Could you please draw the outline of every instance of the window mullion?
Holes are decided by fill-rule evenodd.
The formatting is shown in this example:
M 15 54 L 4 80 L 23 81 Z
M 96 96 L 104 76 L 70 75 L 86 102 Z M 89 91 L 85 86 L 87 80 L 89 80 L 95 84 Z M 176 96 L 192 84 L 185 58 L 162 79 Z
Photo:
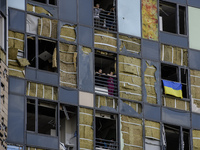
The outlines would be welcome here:
M 180 24 L 179 19 L 179 5 L 177 3 L 176 8 L 176 23 L 177 21 L 176 25 L 177 25 L 176 29 L 177 29 L 176 33 L 179 34 L 180 34 L 180 26 L 179 22 Z

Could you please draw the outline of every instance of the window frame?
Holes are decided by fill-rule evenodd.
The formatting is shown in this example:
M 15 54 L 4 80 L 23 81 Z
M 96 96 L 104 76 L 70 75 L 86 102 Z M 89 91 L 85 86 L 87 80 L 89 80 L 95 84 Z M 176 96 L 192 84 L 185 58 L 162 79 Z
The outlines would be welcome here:
M 58 5 L 58 0 L 55 0 L 55 6 L 54 4 L 50 4 L 49 1 L 51 0 L 45 0 L 45 3 L 33 0 L 29 0 L 29 1 L 34 2 L 41 4 L 52 6 L 57 7 Z
M 51 73 L 58 73 L 59 69 L 58 68 L 59 64 L 58 57 L 59 54 L 58 45 L 59 42 L 57 40 L 53 39 L 46 38 L 41 36 L 31 34 L 27 34 L 26 38 L 27 48 L 26 52 L 27 58 L 27 60 L 29 60 L 28 55 L 29 55 L 28 40 L 29 37 L 34 38 L 35 42 L 35 58 L 34 56 L 35 60 L 35 67 L 33 67 L 29 65 L 27 67 L 43 71 Z M 48 41 L 55 43 L 56 52 L 56 56 L 57 58 L 56 60 L 57 64 L 57 68 L 56 66 L 55 71 L 50 71 L 42 69 L 40 69 L 39 64 L 39 40 Z
M 26 126 L 26 132 L 28 132 L 38 134 L 45 135 L 45 136 L 58 137 L 58 113 L 59 115 L 58 110 L 58 104 L 55 102 L 53 102 L 49 100 L 45 100 L 31 97 L 26 97 L 26 109 L 25 113 L 26 117 L 25 115 L 26 119 L 24 120 L 26 120 L 25 125 L 26 123 L 25 128 Z M 45 103 L 49 103 L 55 106 L 55 122 L 56 128 L 55 126 L 56 134 L 55 136 L 54 135 L 39 133 L 38 129 L 39 125 L 38 121 L 39 119 L 39 105 L 38 103 L 40 102 Z M 28 106 L 28 100 L 34 100 L 35 102 L 35 130 L 33 131 L 27 129 L 28 125 L 28 109 L 27 104 Z
M 158 12 L 159 17 L 159 31 L 161 32 L 165 32 L 169 33 L 176 34 L 184 36 L 187 36 L 188 34 L 188 20 L 187 22 L 188 15 L 188 11 L 187 6 L 176 3 L 166 1 L 162 0 L 160 0 L 159 3 L 159 14 Z M 176 14 L 175 15 L 175 19 L 176 33 L 171 32 L 169 31 L 165 31 L 163 28 L 163 26 L 162 26 L 162 30 L 161 31 L 161 27 L 160 25 L 164 25 L 163 24 L 163 20 L 164 19 L 160 20 L 160 17 L 162 17 L 160 14 L 161 10 L 160 12 L 160 7 L 162 6 L 160 6 L 162 3 L 171 5 L 175 5 Z M 184 27 L 185 27 L 184 32 L 182 35 L 180 32 L 180 16 L 179 18 L 180 14 L 179 16 L 180 12 L 179 14 L 180 10 L 180 7 L 185 7 L 185 15 L 184 22 L 185 20 L 184 24 L 185 22 Z M 162 24 L 161 22 L 162 20 Z
M 181 83 L 181 84 L 186 86 L 187 96 L 188 97 L 184 97 L 184 93 L 183 95 L 183 98 L 182 99 L 180 98 L 182 100 L 188 100 L 190 99 L 189 88 L 189 70 L 188 68 L 184 66 L 180 66 L 172 64 L 165 63 L 161 62 L 161 82 L 162 82 L 162 80 L 172 81 L 174 82 Z M 178 74 L 177 77 L 178 81 L 176 81 L 165 79 L 162 78 L 162 65 L 167 66 L 177 67 L 176 68 L 178 72 L 176 73 Z M 181 80 L 181 70 L 183 69 L 187 71 L 185 72 L 187 72 L 185 76 L 186 76 L 186 83 L 183 83 Z M 175 96 L 170 95 L 166 95 L 164 92 L 163 83 L 160 84 L 162 85 L 161 91 L 162 91 L 161 95 L 162 93 L 162 96 L 166 96 L 175 98 Z M 182 87 L 182 91 L 183 93 L 183 89 Z

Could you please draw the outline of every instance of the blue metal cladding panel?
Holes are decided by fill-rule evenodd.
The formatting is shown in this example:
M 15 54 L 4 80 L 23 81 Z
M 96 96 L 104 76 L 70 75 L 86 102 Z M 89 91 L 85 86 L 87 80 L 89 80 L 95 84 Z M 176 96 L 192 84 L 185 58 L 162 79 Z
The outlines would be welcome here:
M 93 92 L 94 90 L 93 71 L 93 52 L 89 53 L 90 54 L 86 54 L 80 49 L 82 48 L 80 45 L 79 50 L 79 88 L 84 91 Z
M 93 7 L 93 0 L 79 0 L 79 23 L 85 25 L 92 26 L 93 24 L 93 9 L 92 11 Z
M 59 3 L 59 11 L 60 19 L 63 20 L 69 21 L 75 23 L 77 22 L 77 1 L 75 0 L 60 0 Z
M 24 80 L 20 78 L 11 77 L 10 75 L 9 80 L 9 92 L 13 93 L 20 94 L 24 95 L 25 93 L 24 94 L 25 90 L 25 80 Z
M 174 124 L 181 126 L 190 127 L 190 113 L 188 112 L 183 111 L 179 110 L 175 110 L 170 108 L 162 108 L 162 119 L 165 123 Z
M 84 27 L 83 26 L 79 26 L 79 42 L 82 46 L 83 45 L 87 46 L 92 47 L 93 41 L 93 35 L 92 28 Z
M 39 147 L 50 149 L 58 149 L 58 137 L 46 136 L 37 134 L 27 133 L 27 145 L 33 145 Z
M 156 61 L 160 60 L 159 49 L 159 43 L 154 41 L 146 40 L 142 40 L 142 56 L 147 59 L 154 60 L 158 60 Z
M 9 9 L 9 29 L 13 29 L 19 31 L 23 31 L 21 32 L 25 31 L 25 12 L 20 11 L 12 9 Z
M 161 115 L 160 111 L 160 107 L 158 106 L 149 105 L 145 104 L 144 107 L 143 111 L 144 109 L 144 115 L 145 119 L 153 120 L 158 121 L 160 121 L 161 116 L 160 113 Z
M 69 104 L 73 104 L 78 105 L 78 91 L 76 90 L 69 89 L 59 88 L 59 100 L 62 102 Z
M 10 94 L 9 97 L 8 108 L 8 136 L 7 141 L 10 143 L 16 143 L 23 144 L 24 140 L 24 121 L 25 108 L 24 105 L 25 103 L 24 98 L 23 96 L 19 96 Z
M 199 70 L 200 68 L 200 64 L 199 66 L 200 62 L 200 58 L 199 60 L 200 56 L 200 51 L 190 50 L 189 51 L 189 66 L 190 68 Z
M 174 34 L 165 32 L 160 32 L 160 42 L 164 44 L 174 45 L 175 46 L 187 48 L 188 46 L 188 38 L 184 36 Z

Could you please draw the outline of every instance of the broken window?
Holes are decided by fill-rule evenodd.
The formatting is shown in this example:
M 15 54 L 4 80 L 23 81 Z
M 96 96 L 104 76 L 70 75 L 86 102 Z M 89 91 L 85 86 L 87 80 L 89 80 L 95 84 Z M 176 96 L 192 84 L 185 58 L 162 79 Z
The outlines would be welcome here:
M 117 25 L 116 14 L 115 1 L 111 0 L 94 0 L 94 26 L 96 27 L 105 29 L 115 31 L 117 30 Z
M 45 102 L 41 100 L 27 99 L 27 131 L 32 131 L 38 133 L 45 134 L 53 136 L 57 136 L 57 116 L 56 118 L 57 113 L 56 111 L 57 109 L 55 104 L 47 102 Z
M 31 0 L 33 1 L 40 2 L 41 3 L 53 5 L 57 5 L 57 0 Z
M 77 121 L 77 113 L 76 115 L 77 110 L 76 107 L 69 106 L 63 105 L 61 105 L 60 110 L 60 142 L 61 142 L 60 146 L 61 146 L 68 149 L 73 150 L 78 149 L 76 148 L 77 138 L 77 125 L 76 127 Z
M 117 73 L 116 66 L 116 54 L 107 52 L 99 51 L 101 50 L 96 50 L 95 53 L 95 92 L 100 94 L 104 94 L 113 96 L 117 96 L 118 94 L 117 80 L 116 73 Z
M 160 4 L 160 18 L 159 16 L 160 24 L 160 30 L 163 31 L 174 33 L 186 35 L 187 34 L 186 29 L 186 7 L 182 6 L 179 5 L 174 3 L 166 2 L 161 1 Z
M 38 103 L 38 133 L 46 134 L 49 135 L 53 136 L 57 136 L 57 132 L 56 129 L 57 125 L 55 124 L 57 124 L 56 117 L 57 119 L 56 114 L 57 116 L 56 109 L 56 105 L 52 103 L 49 103 L 42 101 L 39 100 Z
M 164 133 L 163 134 L 163 140 L 164 138 L 163 143 L 164 141 L 163 146 L 166 147 L 166 150 L 176 150 L 180 149 L 189 150 L 190 148 L 190 133 L 188 129 L 184 129 L 181 127 L 174 126 L 170 125 L 164 125 L 163 129 L 164 128 L 163 132 L 166 132 Z
M 172 81 L 176 83 L 180 83 L 182 87 L 181 89 L 182 91 L 182 97 L 184 98 L 188 98 L 188 90 L 189 92 L 188 85 L 188 70 L 186 68 L 182 68 L 177 66 L 165 64 L 162 63 L 161 66 L 161 76 L 162 80 Z M 164 89 L 164 87 L 162 88 Z M 164 90 L 162 91 L 164 92 Z M 174 96 L 173 94 L 172 96 Z
M 29 99 L 27 99 L 27 130 L 30 131 L 34 131 L 35 133 L 35 118 L 36 120 L 35 115 L 36 109 L 35 104 L 35 100 Z
M 96 145 L 96 149 L 108 149 L 113 150 L 118 149 L 117 134 L 117 122 L 116 115 L 100 113 L 101 112 L 97 113 L 96 114 Z
M 4 44 L 5 34 L 4 33 L 5 29 L 3 28 L 5 28 L 4 24 L 5 26 L 4 19 L 4 18 L 1 14 L 0 12 L 0 48 L 4 49 Z
M 54 72 L 58 71 L 57 70 L 57 58 L 56 54 L 57 54 L 56 46 L 56 42 L 51 40 L 44 39 L 40 39 L 36 40 L 38 38 L 29 36 L 27 37 L 28 53 L 28 59 L 30 63 L 30 65 L 28 66 L 33 67 L 38 69 Z M 38 45 L 38 46 L 35 45 L 39 44 Z

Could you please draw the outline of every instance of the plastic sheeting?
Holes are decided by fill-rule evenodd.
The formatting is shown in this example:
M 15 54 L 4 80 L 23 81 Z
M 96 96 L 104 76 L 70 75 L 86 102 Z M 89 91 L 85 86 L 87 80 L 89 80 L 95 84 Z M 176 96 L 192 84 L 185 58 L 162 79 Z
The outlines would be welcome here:
M 158 22 L 157 5 L 157 0 L 142 0 L 142 34 L 143 38 L 154 40 L 158 41 Z

